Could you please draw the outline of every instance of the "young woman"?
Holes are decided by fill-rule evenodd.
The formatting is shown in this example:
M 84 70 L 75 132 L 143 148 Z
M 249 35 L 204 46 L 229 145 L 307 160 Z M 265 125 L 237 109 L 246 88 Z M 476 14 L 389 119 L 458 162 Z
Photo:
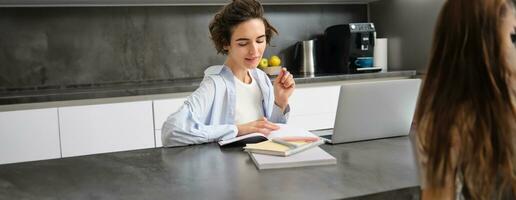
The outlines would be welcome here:
M 275 123 L 286 123 L 289 111 L 288 100 L 295 88 L 295 83 L 291 74 L 284 68 L 275 80 L 273 86 L 267 75 L 257 68 L 267 45 L 276 31 L 263 16 L 263 7 L 256 0 L 233 0 L 215 15 L 209 26 L 211 37 L 215 45 L 217 52 L 227 55 L 224 65 L 208 67 L 205 71 L 205 76 L 198 89 L 192 93 L 178 111 L 169 116 L 162 128 L 162 141 L 164 146 L 178 146 L 211 142 L 230 138 L 255 132 L 267 134 L 279 128 Z
M 442 8 L 435 31 L 430 63 L 420 95 L 415 117 L 415 137 L 416 154 L 420 164 L 422 180 L 422 199 L 498 199 L 513 198 L 516 190 L 515 163 L 515 136 L 516 132 L 515 87 L 516 53 L 514 38 L 516 23 L 515 0 L 447 0 Z

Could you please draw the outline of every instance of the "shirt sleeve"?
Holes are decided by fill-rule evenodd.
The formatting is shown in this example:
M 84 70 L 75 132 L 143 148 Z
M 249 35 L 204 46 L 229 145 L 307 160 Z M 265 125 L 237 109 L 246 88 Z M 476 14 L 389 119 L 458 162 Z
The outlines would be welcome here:
M 205 143 L 217 141 L 225 139 L 233 138 L 237 135 L 238 131 L 237 127 L 233 124 L 211 125 L 207 125 L 207 124 L 212 116 L 211 113 L 215 95 L 215 82 L 210 78 L 205 76 L 198 89 L 189 96 L 181 108 L 176 112 L 169 116 L 163 125 L 162 130 L 162 139 L 163 145 L 167 147 L 180 146 Z
M 290 111 L 290 107 L 288 104 L 283 113 L 281 109 L 281 108 L 274 103 L 273 104 L 273 110 L 271 115 L 271 119 L 268 119 L 271 121 L 275 123 L 287 123 Z

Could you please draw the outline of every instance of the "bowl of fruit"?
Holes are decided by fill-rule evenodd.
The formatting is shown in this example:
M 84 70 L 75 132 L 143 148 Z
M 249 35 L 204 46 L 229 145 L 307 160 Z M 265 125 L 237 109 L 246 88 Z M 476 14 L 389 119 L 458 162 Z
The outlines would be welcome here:
M 274 55 L 269 58 L 270 59 L 264 58 L 261 59 L 258 67 L 262 70 L 269 75 L 278 75 L 280 72 L 282 67 L 281 66 L 281 60 L 278 56 Z

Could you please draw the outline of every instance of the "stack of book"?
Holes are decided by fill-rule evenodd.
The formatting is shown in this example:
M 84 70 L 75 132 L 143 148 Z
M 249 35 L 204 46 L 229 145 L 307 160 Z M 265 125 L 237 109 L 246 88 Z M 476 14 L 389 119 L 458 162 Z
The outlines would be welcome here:
M 321 165 L 327 165 L 336 164 L 336 159 L 318 146 L 325 142 L 317 136 L 305 130 L 297 128 L 290 127 L 286 125 L 280 125 L 280 129 L 272 133 L 263 141 L 255 143 L 247 143 L 244 148 L 249 154 L 258 169 L 268 169 L 292 167 L 299 167 Z

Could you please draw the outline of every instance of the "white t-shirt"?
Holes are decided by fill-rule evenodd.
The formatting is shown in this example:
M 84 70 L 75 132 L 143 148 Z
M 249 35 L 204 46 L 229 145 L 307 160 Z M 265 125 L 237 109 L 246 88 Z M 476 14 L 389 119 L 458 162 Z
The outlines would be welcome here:
M 263 107 L 262 100 L 263 98 L 262 93 L 255 79 L 251 75 L 251 83 L 247 84 L 239 80 L 238 78 L 234 77 L 236 89 L 236 94 L 235 117 L 235 124 L 240 124 L 247 123 L 252 121 L 256 121 L 264 116 L 263 111 Z

